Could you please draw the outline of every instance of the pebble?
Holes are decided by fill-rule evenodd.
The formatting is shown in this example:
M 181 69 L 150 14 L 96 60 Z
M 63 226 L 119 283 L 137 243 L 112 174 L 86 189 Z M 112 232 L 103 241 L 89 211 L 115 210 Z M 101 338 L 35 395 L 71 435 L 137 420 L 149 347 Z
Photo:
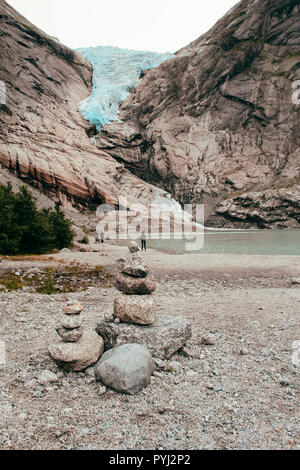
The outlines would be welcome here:
M 98 389 L 98 393 L 100 396 L 105 394 L 107 392 L 107 388 L 104 386 L 100 386 Z
M 285 386 L 289 386 L 291 383 L 289 379 L 285 377 L 284 378 L 280 378 L 280 385 Z
M 70 383 L 65 379 L 63 379 L 62 382 L 62 386 L 68 388 L 70 387 Z
M 217 336 L 212 334 L 208 334 L 210 335 L 203 336 L 201 339 L 201 344 L 206 345 L 215 345 L 217 341 Z
M 42 385 L 47 385 L 45 384 L 53 383 L 58 381 L 58 378 L 56 374 L 51 371 L 47 370 L 44 370 L 39 376 L 37 380 L 38 383 Z
M 194 377 L 198 375 L 198 374 L 197 372 L 192 370 L 188 370 L 186 373 L 186 375 L 190 377 Z
M 246 348 L 242 348 L 240 351 L 240 355 L 248 355 L 249 353 L 248 349 Z
M 78 430 L 81 435 L 88 435 L 90 431 L 90 429 L 85 427 L 86 428 L 81 428 Z

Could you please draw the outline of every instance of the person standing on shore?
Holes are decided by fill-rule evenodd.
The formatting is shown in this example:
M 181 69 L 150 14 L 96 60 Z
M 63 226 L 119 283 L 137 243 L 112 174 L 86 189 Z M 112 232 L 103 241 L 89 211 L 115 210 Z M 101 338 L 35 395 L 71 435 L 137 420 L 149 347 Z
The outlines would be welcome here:
M 146 252 L 146 241 L 147 239 L 145 231 L 143 229 L 141 236 L 141 243 L 142 251 L 145 250 Z

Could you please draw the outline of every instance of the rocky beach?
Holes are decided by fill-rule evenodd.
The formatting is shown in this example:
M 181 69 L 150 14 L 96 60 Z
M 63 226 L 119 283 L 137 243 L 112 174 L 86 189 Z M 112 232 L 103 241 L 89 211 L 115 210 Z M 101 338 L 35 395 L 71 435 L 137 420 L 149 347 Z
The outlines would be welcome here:
M 300 450 L 299 368 L 300 364 L 300 71 L 299 53 L 300 9 L 298 0 L 254 0 L 199 2 L 129 2 L 73 2 L 71 10 L 67 1 L 0 0 L 0 450 L 101 450 L 117 451 L 264 450 Z M 147 35 L 149 49 L 142 50 Z
M 63 272 L 68 272 L 69 285 L 76 286 L 76 292 L 58 292 L 48 295 L 29 291 L 28 285 L 12 291 L 4 288 L 0 294 L 1 336 L 5 341 L 6 361 L 0 372 L 1 382 L 1 430 L 0 449 L 295 449 L 299 448 L 299 369 L 293 347 L 300 338 L 299 318 L 300 304 L 300 261 L 298 256 L 170 255 L 150 250 L 142 256 L 153 272 L 157 283 L 155 294 L 156 315 L 171 318 L 181 316 L 191 323 L 192 334 L 183 348 L 167 359 L 157 359 L 149 386 L 134 396 L 117 393 L 96 380 L 93 366 L 78 372 L 62 370 L 49 356 L 48 347 L 59 340 L 55 328 L 61 320 L 66 303 L 79 302 L 84 309 L 82 323 L 83 330 L 93 330 L 114 312 L 114 300 L 118 294 L 114 286 L 117 259 L 125 257 L 128 252 L 126 246 L 106 245 L 97 253 L 70 252 L 47 256 L 12 259 L 4 257 L 0 264 L 2 278 L 4 272 L 26 280 L 26 273 L 34 271 L 41 279 L 50 269 L 59 269 L 63 285 Z M 102 272 L 101 277 L 95 274 L 95 269 Z

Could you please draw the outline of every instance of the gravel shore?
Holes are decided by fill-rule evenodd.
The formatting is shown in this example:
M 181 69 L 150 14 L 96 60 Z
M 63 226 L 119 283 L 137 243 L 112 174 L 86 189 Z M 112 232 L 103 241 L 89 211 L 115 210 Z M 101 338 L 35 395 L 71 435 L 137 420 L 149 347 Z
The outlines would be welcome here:
M 292 361 L 293 343 L 300 340 L 300 288 L 296 281 L 300 276 L 300 257 L 258 257 L 243 257 L 208 255 L 187 262 L 184 256 L 172 256 L 150 251 L 144 256 L 154 269 L 158 282 L 156 296 L 159 314 L 185 316 L 191 320 L 193 335 L 184 349 L 160 365 L 161 370 L 156 370 L 148 388 L 136 396 L 122 395 L 106 389 L 94 379 L 92 368 L 82 373 L 62 372 L 49 357 L 47 351 L 49 345 L 58 339 L 55 328 L 67 299 L 78 299 L 84 307 L 84 329 L 93 328 L 111 312 L 116 289 L 98 286 L 97 279 L 86 291 L 48 295 L 18 291 L 0 293 L 0 310 L 1 336 L 6 348 L 6 365 L 0 369 L 0 449 L 7 449 L 204 449 L 296 449 L 300 447 L 299 422 L 299 368 Z M 124 251 L 124 247 L 103 247 L 103 253 L 71 253 L 63 257 L 64 264 L 75 260 L 84 264 L 86 269 L 99 264 L 109 267 Z M 2 260 L 1 268 L 24 270 L 34 266 L 54 266 L 63 255 L 57 254 L 50 260 L 20 261 Z M 202 344 L 209 335 L 213 335 L 213 345 Z M 42 372 L 51 370 L 55 375 Z

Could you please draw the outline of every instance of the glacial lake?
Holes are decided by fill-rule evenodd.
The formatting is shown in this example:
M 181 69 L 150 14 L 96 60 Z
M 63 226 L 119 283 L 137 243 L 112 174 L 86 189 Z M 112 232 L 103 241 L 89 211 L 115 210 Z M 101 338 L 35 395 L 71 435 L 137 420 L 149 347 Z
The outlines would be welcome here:
M 185 240 L 170 238 L 165 239 L 155 238 L 147 240 L 147 247 L 166 252 L 177 254 L 190 253 L 208 253 L 240 254 L 267 255 L 300 255 L 300 230 L 218 230 L 210 229 L 199 237 L 198 243 L 190 239 Z

